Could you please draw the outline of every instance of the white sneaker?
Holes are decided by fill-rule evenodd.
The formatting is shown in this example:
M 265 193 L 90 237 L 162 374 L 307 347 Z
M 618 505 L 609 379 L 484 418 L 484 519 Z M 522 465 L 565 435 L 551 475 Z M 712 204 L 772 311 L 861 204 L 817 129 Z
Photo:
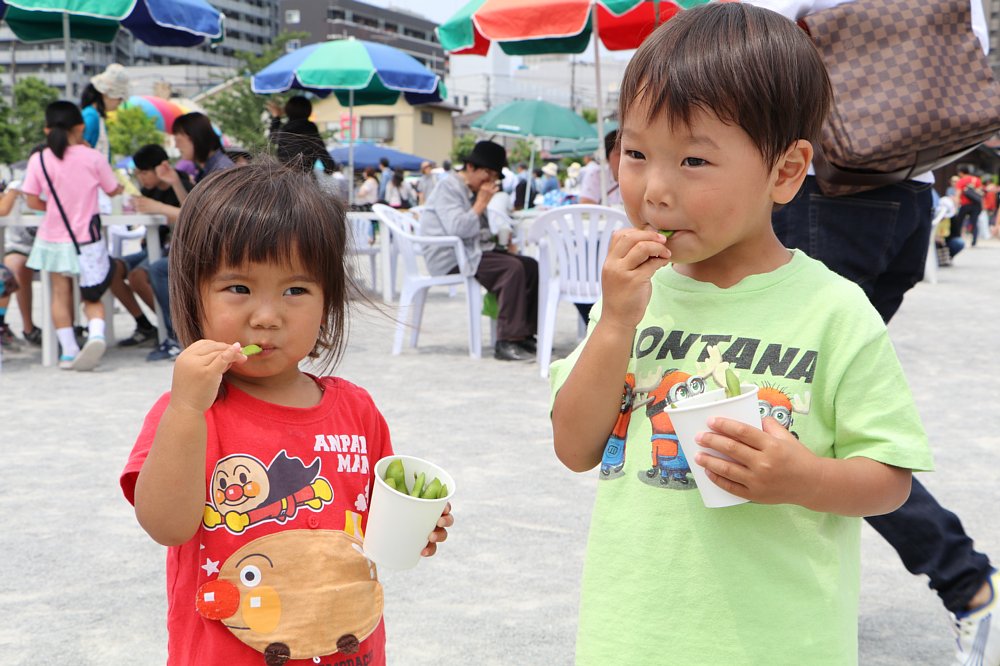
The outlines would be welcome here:
M 987 583 L 990 585 L 991 597 L 988 603 L 977 609 L 955 618 L 955 625 L 957 649 L 954 664 L 958 666 L 1000 666 L 1000 620 L 997 616 L 1000 612 L 1000 604 L 997 597 L 997 590 L 1000 585 L 1000 572 L 994 571 Z M 998 620 L 996 629 L 992 627 L 994 618 Z
M 72 369 L 78 371 L 89 371 L 94 369 L 100 360 L 104 353 L 106 348 L 106 343 L 104 337 L 91 336 L 75 358 L 72 363 Z

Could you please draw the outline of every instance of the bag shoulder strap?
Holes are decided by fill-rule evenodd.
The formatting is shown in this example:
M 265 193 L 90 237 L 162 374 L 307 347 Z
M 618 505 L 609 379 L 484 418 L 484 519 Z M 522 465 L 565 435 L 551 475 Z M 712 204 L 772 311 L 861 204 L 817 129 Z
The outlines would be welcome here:
M 39 154 L 39 160 L 51 194 L 57 206 L 67 231 L 69 234 L 77 254 L 81 254 L 79 245 L 69 223 L 68 218 L 60 201 L 44 163 L 44 148 Z

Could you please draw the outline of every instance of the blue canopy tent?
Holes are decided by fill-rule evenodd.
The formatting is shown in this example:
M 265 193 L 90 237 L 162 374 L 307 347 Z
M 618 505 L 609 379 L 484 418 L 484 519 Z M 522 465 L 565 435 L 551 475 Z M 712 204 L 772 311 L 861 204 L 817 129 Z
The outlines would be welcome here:
M 383 146 L 369 143 L 355 143 L 354 148 L 354 170 L 370 167 L 378 168 L 380 159 L 384 157 L 388 159 L 390 167 L 394 170 L 415 171 L 419 170 L 421 162 L 431 160 Z M 342 146 L 329 151 L 334 160 L 341 164 L 349 163 L 349 146 Z

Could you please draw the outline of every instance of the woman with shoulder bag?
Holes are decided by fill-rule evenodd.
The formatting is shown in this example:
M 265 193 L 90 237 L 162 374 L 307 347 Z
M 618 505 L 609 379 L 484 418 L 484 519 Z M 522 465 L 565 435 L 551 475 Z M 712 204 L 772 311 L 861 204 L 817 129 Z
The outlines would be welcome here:
M 115 271 L 102 237 L 98 209 L 98 192 L 102 190 L 110 196 L 119 194 L 121 189 L 104 155 L 86 145 L 83 137 L 84 121 L 79 108 L 70 101 L 56 101 L 46 107 L 46 148 L 30 158 L 22 188 L 29 208 L 46 212 L 26 264 L 32 269 L 49 271 L 52 275 L 52 316 L 61 349 L 59 364 L 62 369 L 93 370 L 105 351 L 105 308 L 100 298 L 111 285 Z M 88 322 L 88 338 L 83 350 L 79 348 L 74 334 L 70 292 L 72 276 L 77 276 Z

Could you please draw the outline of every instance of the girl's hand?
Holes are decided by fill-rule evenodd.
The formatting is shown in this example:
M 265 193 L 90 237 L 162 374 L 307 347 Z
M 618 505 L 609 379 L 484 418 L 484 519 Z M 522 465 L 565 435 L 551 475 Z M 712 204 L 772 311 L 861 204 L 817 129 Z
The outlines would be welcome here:
M 662 235 L 652 231 L 630 228 L 617 231 L 613 234 L 609 250 L 602 271 L 603 308 L 601 321 L 607 320 L 633 329 L 640 321 L 650 300 L 652 288 L 650 279 L 655 272 L 668 264 L 671 254 Z
M 234 365 L 246 362 L 247 358 L 241 351 L 240 343 L 226 343 L 203 339 L 194 343 L 181 352 L 175 361 L 172 384 L 170 403 L 172 407 L 181 407 L 203 413 L 209 409 L 216 399 L 223 375 Z
M 733 461 L 728 461 L 700 452 L 695 460 L 706 469 L 708 477 L 722 488 L 738 496 L 763 504 L 776 504 L 789 503 L 806 506 L 821 484 L 820 459 L 771 416 L 763 420 L 763 431 L 732 419 L 716 418 L 708 422 L 712 430 L 695 436 L 698 444 L 729 456 Z
M 447 532 L 446 528 L 453 525 L 454 519 L 451 513 L 450 501 L 446 506 L 440 518 L 437 522 L 437 526 L 429 536 L 427 545 L 421 552 L 421 556 L 426 557 L 432 556 L 436 553 L 437 547 L 437 543 L 444 542 L 447 538 Z

